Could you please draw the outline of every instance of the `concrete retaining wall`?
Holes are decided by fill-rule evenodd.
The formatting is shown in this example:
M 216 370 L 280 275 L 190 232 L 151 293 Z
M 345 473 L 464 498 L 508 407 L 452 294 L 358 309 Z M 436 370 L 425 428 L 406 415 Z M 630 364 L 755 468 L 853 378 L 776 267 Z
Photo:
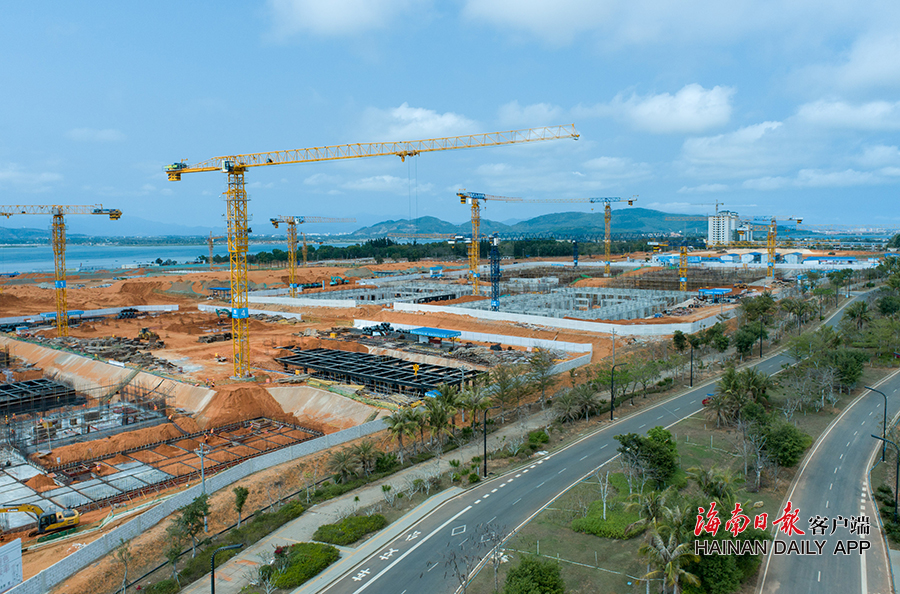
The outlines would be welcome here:
M 145 312 L 163 312 L 178 311 L 179 305 L 139 305 L 135 306 L 128 306 L 90 310 L 84 310 L 83 314 L 70 316 L 70 319 L 76 320 L 82 317 L 89 317 L 105 315 L 116 315 L 124 309 L 133 309 Z M 26 316 L 19 316 L 0 318 L 0 324 L 4 324 L 23 323 L 27 320 L 35 320 L 42 317 L 38 314 Z
M 534 315 L 487 311 L 465 308 L 403 303 L 394 303 L 394 311 L 433 313 L 432 312 L 456 315 L 466 315 L 474 318 L 526 323 L 551 328 L 561 328 L 601 333 L 611 333 L 615 331 L 618 336 L 660 336 L 671 335 L 676 329 L 688 334 L 707 328 L 715 324 L 719 314 L 698 321 L 673 324 L 617 324 L 543 317 Z M 724 317 L 733 317 L 733 311 L 724 313 Z
M 587 344 L 523 337 L 462 331 L 460 339 L 465 340 L 488 343 L 498 343 L 515 346 L 550 348 L 570 352 L 582 353 L 586 352 L 590 354 L 593 348 L 591 344 Z M 361 328 L 376 325 L 380 322 L 365 320 L 354 319 L 354 328 Z M 405 330 L 421 327 L 415 325 L 391 323 L 392 327 Z
M 301 314 L 294 312 L 287 312 L 253 309 L 248 309 L 248 313 L 252 315 L 257 314 L 273 316 L 279 316 L 292 319 L 301 320 Z M 205 304 L 198 304 L 198 310 L 209 313 L 215 313 L 215 309 L 222 309 L 224 308 Z
M 8 591 L 9 594 L 44 594 L 81 569 L 113 551 L 122 539 L 131 540 L 179 509 L 189 504 L 193 499 L 202 494 L 199 483 L 177 494 L 76 551 Z M 372 422 L 318 438 L 251 459 L 206 479 L 207 492 L 212 493 L 227 487 L 252 474 L 279 464 L 329 448 L 385 429 L 385 423 L 379 419 Z
M 555 365 L 551 368 L 550 373 L 554 375 L 561 373 L 589 364 L 592 358 L 592 354 L 589 353 Z
M 248 302 L 253 303 L 264 303 L 275 304 L 299 307 L 320 307 L 343 308 L 352 308 L 356 307 L 356 301 L 352 299 L 316 299 L 299 297 L 295 298 L 285 297 L 280 297 L 252 296 L 248 296 Z

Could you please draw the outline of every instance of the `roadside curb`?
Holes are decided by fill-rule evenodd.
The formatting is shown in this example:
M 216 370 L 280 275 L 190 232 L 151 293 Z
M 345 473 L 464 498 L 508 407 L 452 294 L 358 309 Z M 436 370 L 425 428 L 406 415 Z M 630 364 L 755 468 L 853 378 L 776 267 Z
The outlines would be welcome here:
M 379 549 L 402 534 L 406 530 L 439 506 L 466 490 L 459 487 L 450 487 L 428 499 L 387 527 L 332 565 L 324 572 L 311 581 L 295 590 L 291 594 L 313 594 L 322 590 L 345 575 L 345 572 L 364 559 L 369 557 Z

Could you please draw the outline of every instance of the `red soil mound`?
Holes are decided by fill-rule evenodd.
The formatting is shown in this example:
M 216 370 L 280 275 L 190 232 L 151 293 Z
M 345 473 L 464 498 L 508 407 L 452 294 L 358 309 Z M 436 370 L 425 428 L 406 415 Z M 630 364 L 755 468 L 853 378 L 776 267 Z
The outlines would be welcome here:
M 37 492 L 47 491 L 59 487 L 55 482 L 55 481 L 46 475 L 36 475 L 24 483 L 29 487 L 33 489 Z
M 274 398 L 262 387 L 256 384 L 234 384 L 220 387 L 211 401 L 197 417 L 198 421 L 203 428 L 213 428 L 232 423 L 261 417 L 265 417 L 275 420 L 296 424 L 298 420 L 292 415 L 286 414 Z
M 52 466 L 104 456 L 110 456 L 127 449 L 141 446 L 160 441 L 179 437 L 183 434 L 170 424 L 166 424 L 128 432 L 97 440 L 69 445 L 54 449 L 46 456 L 33 456 L 38 463 Z

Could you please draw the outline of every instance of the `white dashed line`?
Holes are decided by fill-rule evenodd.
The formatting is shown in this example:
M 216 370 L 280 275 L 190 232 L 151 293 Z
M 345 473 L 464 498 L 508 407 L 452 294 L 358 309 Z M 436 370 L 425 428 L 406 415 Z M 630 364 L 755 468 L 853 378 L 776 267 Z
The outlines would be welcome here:
M 507 481 L 505 482 L 509 483 L 513 482 L 513 480 L 515 479 L 511 478 Z
M 565 471 L 566 471 L 567 468 L 564 468 L 557 473 L 560 474 Z
M 483 495 L 483 499 L 488 499 L 486 498 L 490 497 L 490 495 L 489 493 Z
M 520 500 L 521 502 L 521 498 L 517 499 L 515 502 L 514 501 L 512 505 L 514 505 L 518 503 Z
M 497 490 L 499 489 L 495 488 L 490 492 L 493 493 L 497 492 Z
M 603 445 L 598 449 L 602 449 L 608 446 L 610 444 L 605 444 Z
M 829 503 L 827 500 L 826 503 L 825 508 L 828 509 L 829 507 Z
M 646 425 L 646 423 L 645 423 L 641 425 L 640 424 L 639 429 L 645 427 Z
M 494 517 L 490 519 L 487 523 L 489 524 L 494 520 L 495 520 L 497 516 L 494 516 Z
M 542 486 L 542 485 L 546 483 L 546 481 L 543 482 L 536 486 L 538 487 L 535 488 L 538 488 Z
M 516 474 L 515 477 L 516 478 L 522 477 L 521 476 L 521 472 L 520 474 Z
M 841 454 L 839 458 L 839 459 L 843 459 L 844 455 L 845 454 Z
M 829 490 L 832 490 L 833 486 L 833 483 L 831 483 L 829 487 Z
M 586 459 L 589 455 L 589 454 L 579 459 L 581 460 L 578 461 L 582 461 Z
M 658 417 L 657 420 L 661 420 L 664 416 L 665 415 L 662 415 Z
M 478 504 L 481 502 L 480 498 L 479 500 L 477 500 L 473 503 Z
M 500 488 L 504 488 L 507 484 L 505 483 L 503 484 L 502 484 L 498 487 Z
M 528 469 L 524 469 L 522 472 L 522 474 L 526 473 L 530 470 Z

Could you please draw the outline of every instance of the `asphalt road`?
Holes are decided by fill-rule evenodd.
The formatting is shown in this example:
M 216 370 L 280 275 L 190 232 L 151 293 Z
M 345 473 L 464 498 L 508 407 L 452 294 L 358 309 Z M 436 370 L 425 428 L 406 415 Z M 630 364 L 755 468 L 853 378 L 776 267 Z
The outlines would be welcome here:
M 766 559 L 760 584 L 760 593 L 789 592 L 793 594 L 828 592 L 855 593 L 890 592 L 890 579 L 875 506 L 869 497 L 866 483 L 868 466 L 874 450 L 881 452 L 880 442 L 870 436 L 882 434 L 884 399 L 877 393 L 867 392 L 849 406 L 817 444 L 815 450 L 807 459 L 789 495 L 792 506 L 800 511 L 798 527 L 806 533 L 789 537 L 779 531 L 776 540 L 788 543 L 795 540 L 801 543 L 815 541 L 824 542 L 819 555 L 769 555 Z M 876 388 L 888 395 L 888 420 L 896 413 L 900 404 L 900 376 L 894 374 Z M 861 516 L 868 516 L 869 534 L 853 533 L 844 518 L 852 520 Z M 809 528 L 809 520 L 817 516 L 827 518 L 825 531 L 814 534 Z M 864 554 L 858 549 L 845 551 L 863 539 L 871 547 Z
M 567 489 L 616 456 L 618 444 L 612 436 L 628 432 L 643 433 L 655 426 L 668 426 L 702 410 L 702 398 L 712 391 L 715 382 L 711 381 L 613 423 L 606 422 L 601 430 L 511 473 L 485 482 L 452 499 L 421 520 L 418 524 L 321 591 L 336 594 L 403 594 L 448 593 L 456 591 L 460 585 L 446 564 L 450 554 L 462 555 L 489 549 L 487 545 L 479 542 L 484 537 L 475 530 L 479 525 L 490 524 L 499 525 L 507 534 L 529 520 Z M 785 355 L 776 355 L 757 364 L 757 368 L 768 374 L 776 373 L 793 360 Z

